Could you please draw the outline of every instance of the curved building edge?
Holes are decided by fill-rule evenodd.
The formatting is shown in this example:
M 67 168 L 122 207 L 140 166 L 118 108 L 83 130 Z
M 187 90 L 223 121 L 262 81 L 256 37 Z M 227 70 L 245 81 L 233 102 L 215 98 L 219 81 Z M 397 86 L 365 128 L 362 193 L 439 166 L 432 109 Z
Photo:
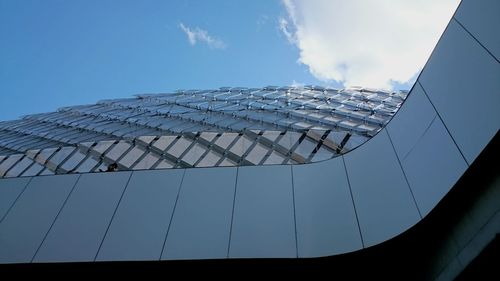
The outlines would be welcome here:
M 463 0 L 403 105 L 386 127 L 364 144 L 344 155 L 322 162 L 300 165 L 250 166 L 123 172 L 0 179 L 0 263 L 91 261 L 250 258 L 283 258 L 328 256 L 355 251 L 382 243 L 400 234 L 422 220 L 452 188 L 498 131 L 500 120 L 498 108 L 500 101 L 500 45 L 498 41 L 500 21 L 492 11 L 500 10 L 499 2 Z

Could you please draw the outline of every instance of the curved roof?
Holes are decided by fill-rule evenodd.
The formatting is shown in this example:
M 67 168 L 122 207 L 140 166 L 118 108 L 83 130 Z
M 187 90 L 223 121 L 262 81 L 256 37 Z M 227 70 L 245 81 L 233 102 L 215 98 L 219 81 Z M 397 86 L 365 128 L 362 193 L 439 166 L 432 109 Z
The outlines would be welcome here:
M 129 260 L 306 257 L 325 256 L 354 251 L 384 242 L 412 227 L 430 212 L 448 192 L 500 129 L 500 94 L 500 62 L 495 39 L 500 32 L 498 17 L 493 13 L 485 15 L 473 12 L 484 10 L 492 11 L 500 9 L 498 1 L 463 1 L 451 21 L 428 62 L 401 108 L 391 121 L 372 138 L 354 150 L 329 160 L 301 165 L 250 166 L 96 173 L 0 179 L 1 202 L 0 245 L 0 262 L 32 262 Z
M 118 170 L 135 170 L 173 168 L 311 163 L 331 158 L 346 152 L 362 143 L 378 132 L 395 113 L 406 96 L 405 92 L 390 92 L 379 90 L 356 88 L 338 90 L 314 86 L 296 87 L 268 87 L 262 88 L 221 88 L 217 90 L 192 90 L 161 94 L 141 94 L 135 98 L 104 100 L 94 105 L 64 107 L 55 112 L 29 115 L 20 120 L 0 122 L 0 177 L 8 177 L 95 172 L 106 170 L 111 165 L 117 165 Z

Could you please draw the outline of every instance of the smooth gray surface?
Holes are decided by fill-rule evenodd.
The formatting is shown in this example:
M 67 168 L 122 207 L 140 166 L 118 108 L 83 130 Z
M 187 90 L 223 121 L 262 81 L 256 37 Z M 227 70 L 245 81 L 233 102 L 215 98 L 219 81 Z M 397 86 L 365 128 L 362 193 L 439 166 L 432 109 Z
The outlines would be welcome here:
M 396 114 L 396 115 L 387 126 L 387 129 L 390 134 L 395 149 L 399 158 L 404 159 L 428 128 L 433 120 L 437 115 L 429 100 L 425 95 L 420 85 L 417 83 L 413 88 L 400 110 Z
M 498 59 L 500 59 L 500 35 L 499 37 L 500 29 L 500 1 L 496 0 L 471 0 L 467 1 L 463 1 L 456 13 L 455 18 L 482 44 Z
M 306 257 L 325 256 L 353 251 L 363 247 L 356 217 L 342 158 L 338 157 L 328 161 L 310 164 L 293 166 L 293 171 L 298 247 L 298 257 Z
M 135 171 L 132 176 L 102 245 L 96 260 L 155 260 L 159 259 L 176 199 L 183 175 L 185 169 L 172 169 L 168 170 L 142 171 Z
M 0 221 L 3 219 L 9 209 L 14 203 L 16 199 L 26 186 L 31 178 L 12 178 L 10 179 L 0 179 Z
M 229 237 L 236 180 L 236 168 L 204 168 L 202 169 L 187 169 L 178 200 L 163 253 L 163 259 L 187 259 L 226 258 L 229 244 Z
M 57 176 L 46 176 L 33 178 L 21 196 L 0 225 L 0 262 L 5 263 L 25 262 L 30 262 L 55 218 L 78 178 L 78 175 L 61 175 Z
M 279 257 L 296 257 L 296 242 L 294 222 L 291 170 L 290 166 L 262 166 L 248 167 L 239 167 L 236 190 L 236 194 L 231 236 L 229 256 L 234 258 L 239 257 L 260 257 L 264 258 Z
M 127 182 L 130 176 L 131 172 L 111 172 L 103 173 L 85 174 L 81 176 L 74 190 L 46 238 L 39 251 L 35 257 L 34 261 L 39 262 L 46 262 L 93 261 L 103 238 L 106 230 Z
M 385 130 L 385 128 L 365 144 L 344 155 L 345 162 L 361 229 L 365 247 L 377 244 L 399 234 L 420 220 L 420 218 L 409 188 Z
M 500 126 L 500 111 L 497 107 L 500 103 L 500 64 L 496 61 L 468 34 L 455 21 L 451 21 L 445 33 L 442 37 L 421 75 L 419 80 L 442 118 L 444 123 L 449 130 L 469 164 L 475 159 L 497 132 Z M 500 35 L 500 29 L 495 33 Z
M 406 159 L 402 160 L 402 165 L 422 215 L 423 216 L 427 215 L 448 192 L 468 167 L 453 141 L 449 135 L 440 119 L 436 118 L 423 137 L 419 141 Z

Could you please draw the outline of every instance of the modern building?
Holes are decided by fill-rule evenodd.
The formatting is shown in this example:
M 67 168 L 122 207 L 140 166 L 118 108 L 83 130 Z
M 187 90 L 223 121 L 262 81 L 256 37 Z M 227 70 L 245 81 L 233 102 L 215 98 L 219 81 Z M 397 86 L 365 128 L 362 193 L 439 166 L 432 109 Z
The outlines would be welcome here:
M 110 266 L 126 261 L 146 261 L 157 266 L 179 265 L 189 259 L 189 266 L 206 265 L 217 268 L 266 266 L 331 270 L 337 273 L 395 278 L 396 267 L 406 271 L 405 279 L 448 280 L 467 277 L 479 271 L 488 272 L 490 263 L 498 257 L 498 234 L 500 230 L 500 184 L 497 168 L 500 92 L 500 2 L 463 0 L 410 92 L 390 92 L 364 88 L 334 89 L 311 86 L 300 87 L 224 88 L 217 90 L 189 90 L 163 94 L 142 94 L 133 98 L 101 101 L 96 104 L 62 108 L 56 112 L 30 115 L 19 120 L 0 122 L 0 262 L 6 264 L 56 263 L 77 262 L 83 266 L 108 261 Z

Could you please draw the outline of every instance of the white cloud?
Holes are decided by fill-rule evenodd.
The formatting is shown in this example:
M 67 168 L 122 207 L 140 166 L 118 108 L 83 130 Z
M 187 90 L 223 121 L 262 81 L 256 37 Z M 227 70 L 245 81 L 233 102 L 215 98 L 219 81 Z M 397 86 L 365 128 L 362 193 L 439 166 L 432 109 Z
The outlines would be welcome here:
M 287 39 L 289 43 L 293 44 L 297 44 L 298 43 L 296 37 L 295 39 L 295 35 L 294 31 L 290 30 L 290 26 L 288 22 L 285 18 L 279 18 L 279 28 L 283 34 L 284 34 Z
M 187 35 L 189 43 L 194 46 L 198 42 L 206 43 L 210 48 L 217 49 L 224 49 L 226 48 L 226 44 L 221 40 L 216 38 L 209 35 L 207 31 L 202 29 L 198 27 L 192 28 L 190 28 L 186 26 L 182 23 L 180 23 L 179 26 L 182 31 Z
M 323 81 L 335 80 L 347 86 L 360 85 L 370 87 L 391 88 L 393 82 L 406 83 L 419 72 L 425 63 L 456 8 L 461 0 L 423 0 L 417 1 L 395 0 L 282 0 L 288 15 L 288 19 L 279 19 L 279 27 L 289 42 L 295 44 L 300 51 L 299 62 L 308 66 L 311 73 L 317 78 Z
M 295 80 L 293 80 L 290 86 L 292 87 L 299 88 L 304 87 L 305 85 L 305 83 L 302 83 Z

